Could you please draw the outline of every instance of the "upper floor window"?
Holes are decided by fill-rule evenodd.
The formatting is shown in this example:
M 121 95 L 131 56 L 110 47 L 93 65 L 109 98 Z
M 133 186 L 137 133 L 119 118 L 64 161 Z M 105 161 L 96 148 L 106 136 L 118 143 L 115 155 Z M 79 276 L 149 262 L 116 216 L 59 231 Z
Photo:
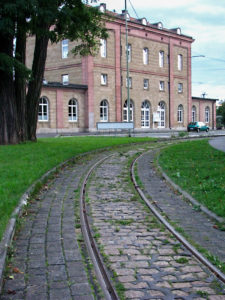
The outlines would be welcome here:
M 49 115 L 48 99 L 45 97 L 41 97 L 39 101 L 39 106 L 38 117 L 38 121 L 48 121 Z
M 178 93 L 183 93 L 183 83 L 178 83 Z
M 159 54 L 159 67 L 163 68 L 164 66 L 164 51 L 160 51 Z
M 180 72 L 183 68 L 183 57 L 180 53 L 178 56 L 178 69 Z
M 159 84 L 159 89 L 160 91 L 164 91 L 165 89 L 165 82 L 164 81 L 160 81 Z
M 205 122 L 208 123 L 209 123 L 210 117 L 210 111 L 209 107 L 206 107 L 205 110 Z
M 107 43 L 105 39 L 101 39 L 100 42 L 100 49 L 101 57 L 104 57 L 104 59 L 107 55 Z
M 132 77 L 130 77 L 128 78 L 130 79 L 126 78 L 126 87 L 130 86 L 128 87 L 131 88 L 132 88 Z
M 101 74 L 101 85 L 107 85 L 108 81 L 108 77 L 107 74 Z
M 143 51 L 143 64 L 147 65 L 149 62 L 149 52 L 148 48 L 144 48 Z
M 62 40 L 62 58 L 67 58 L 68 57 L 69 47 L 68 46 L 69 42 L 66 38 L 66 40 Z
M 183 123 L 183 106 L 181 105 L 178 106 L 177 117 L 177 121 L 181 123 L 182 121 Z
M 108 120 L 108 104 L 107 100 L 102 100 L 100 104 L 100 121 L 103 122 L 107 122 Z
M 131 44 L 128 44 L 127 51 L 128 62 L 131 62 L 132 54 L 132 48 Z
M 149 79 L 144 79 L 143 82 L 143 88 L 147 90 L 149 89 Z
M 69 122 L 76 122 L 77 120 L 77 100 L 73 98 L 74 99 L 70 99 L 68 103 L 68 118 Z
M 69 75 L 68 74 L 64 74 L 63 76 L 62 74 L 62 84 L 64 85 L 68 85 L 69 83 Z

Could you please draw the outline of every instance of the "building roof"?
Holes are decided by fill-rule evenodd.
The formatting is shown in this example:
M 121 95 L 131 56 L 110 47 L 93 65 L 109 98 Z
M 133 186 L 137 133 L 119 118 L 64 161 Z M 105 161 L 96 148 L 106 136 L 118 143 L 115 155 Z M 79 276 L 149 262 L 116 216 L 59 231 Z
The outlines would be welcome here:
M 220 99 L 207 98 L 203 97 L 198 97 L 192 96 L 192 100 L 208 101 L 216 101 Z
M 149 28 L 155 29 L 162 32 L 172 34 L 177 36 L 182 37 L 188 38 L 194 40 L 191 36 L 185 35 L 181 33 L 181 29 L 180 27 L 169 29 L 164 28 L 162 22 L 152 23 L 151 23 L 145 18 L 137 19 L 129 16 L 129 12 L 128 15 L 127 21 L 131 23 L 138 24 L 144 26 L 146 26 L 146 29 Z M 100 11 L 104 12 L 107 16 L 114 18 L 119 19 L 124 21 L 125 19 L 126 13 L 124 9 L 121 14 L 114 11 L 110 11 L 106 9 L 106 5 L 105 3 L 101 3 L 99 6 Z M 100 8 L 103 7 L 104 7 L 104 11 Z
M 73 89 L 79 89 L 86 90 L 88 89 L 88 85 L 78 84 L 63 84 L 59 82 L 51 82 L 43 81 L 43 85 L 42 85 L 43 87 L 56 88 Z

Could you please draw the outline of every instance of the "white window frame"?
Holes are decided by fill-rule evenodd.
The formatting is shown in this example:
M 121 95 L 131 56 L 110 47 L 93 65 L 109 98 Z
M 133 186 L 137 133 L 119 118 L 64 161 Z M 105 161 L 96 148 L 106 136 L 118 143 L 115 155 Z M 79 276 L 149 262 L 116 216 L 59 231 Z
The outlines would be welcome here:
M 183 70 L 183 55 L 182 54 L 178 54 L 178 62 L 177 60 L 178 66 L 178 70 L 181 71 Z
M 129 83 L 129 88 L 132 88 L 132 77 L 129 77 L 129 81 L 126 76 L 126 87 L 128 87 L 128 81 Z
M 130 44 L 128 44 L 127 51 L 128 58 L 128 62 L 131 62 L 132 58 L 132 45 Z
M 69 48 L 69 40 L 67 39 L 64 40 L 63 39 L 61 44 L 62 48 L 62 59 L 68 58 Z
M 101 101 L 100 104 L 99 109 L 100 107 L 100 122 L 108 122 L 108 101 L 105 99 Z
M 107 43 L 106 39 L 100 39 L 100 53 L 102 58 L 106 58 L 107 56 Z
M 177 121 L 178 123 L 182 123 L 183 121 L 183 105 L 180 104 L 178 107 L 177 116 Z
M 207 106 L 205 109 L 205 123 L 209 123 L 210 121 L 210 108 Z
M 108 75 L 106 74 L 101 74 L 101 85 L 107 85 L 108 83 Z
M 159 81 L 159 90 L 161 91 L 165 91 L 165 82 L 163 81 Z
M 159 102 L 158 106 L 158 110 L 157 110 L 159 117 L 158 128 L 165 128 L 166 120 L 166 109 L 165 104 L 162 100 L 161 102 Z
M 78 108 L 77 101 L 75 98 L 73 98 L 69 100 L 68 105 L 68 121 L 71 122 L 77 122 L 78 116 L 77 118 L 77 113 L 78 109 L 76 108 Z
M 183 83 L 178 83 L 178 93 L 183 93 Z
M 146 90 L 150 89 L 149 88 L 149 79 L 144 78 L 143 83 L 143 88 Z
M 159 54 L 159 67 L 162 68 L 164 67 L 164 51 L 160 51 Z
M 68 85 L 69 83 L 69 75 L 67 74 L 63 74 L 62 77 L 62 84 L 64 85 Z
M 196 107 L 194 104 L 192 107 L 192 122 L 196 122 Z
M 126 100 L 123 107 L 123 120 L 124 122 L 128 122 L 128 105 L 127 100 Z M 134 101 L 130 100 L 130 122 L 133 122 L 133 113 L 134 111 L 133 106 L 133 102 Z
M 144 128 L 150 128 L 150 104 L 148 100 L 146 100 L 142 102 L 141 111 L 141 127 Z
M 48 122 L 49 120 L 49 101 L 47 97 L 43 96 L 39 99 L 39 104 L 38 117 L 38 121 L 41 122 Z
M 144 65 L 148 65 L 149 63 L 149 50 L 146 46 L 144 49 L 143 47 L 143 63 Z

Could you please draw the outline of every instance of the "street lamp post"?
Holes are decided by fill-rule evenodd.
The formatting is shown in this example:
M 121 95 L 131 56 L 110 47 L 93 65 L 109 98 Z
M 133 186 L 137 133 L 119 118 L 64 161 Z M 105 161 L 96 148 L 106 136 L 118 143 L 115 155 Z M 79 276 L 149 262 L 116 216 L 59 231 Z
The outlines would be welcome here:
M 128 30 L 127 13 L 128 15 L 127 8 L 127 1 L 125 0 L 125 22 L 126 40 L 126 59 L 127 77 L 127 81 L 126 79 L 127 85 L 127 113 L 128 121 L 129 123 L 131 119 L 130 116 L 130 89 L 129 72 L 129 59 L 128 54 L 129 56 L 128 49 Z M 129 130 L 129 137 L 131 136 L 130 129 Z

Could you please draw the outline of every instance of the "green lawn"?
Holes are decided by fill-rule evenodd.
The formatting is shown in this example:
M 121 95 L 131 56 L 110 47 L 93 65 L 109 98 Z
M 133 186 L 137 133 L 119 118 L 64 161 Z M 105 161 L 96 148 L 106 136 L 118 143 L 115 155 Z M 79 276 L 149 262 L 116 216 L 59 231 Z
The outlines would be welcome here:
M 18 204 L 20 197 L 33 182 L 39 178 L 47 171 L 62 162 L 78 154 L 105 147 L 113 146 L 121 144 L 126 144 L 136 142 L 150 141 L 150 138 L 132 138 L 110 137 L 74 137 L 70 138 L 53 138 L 39 139 L 37 143 L 30 143 L 8 146 L 0 146 L 0 240 L 10 217 L 14 209 Z
M 189 141 L 173 145 L 163 150 L 159 158 L 159 163 L 167 175 L 176 183 L 189 193 L 196 199 L 219 216 L 225 217 L 225 153 L 214 149 L 209 145 L 207 140 L 203 140 L 199 141 Z

